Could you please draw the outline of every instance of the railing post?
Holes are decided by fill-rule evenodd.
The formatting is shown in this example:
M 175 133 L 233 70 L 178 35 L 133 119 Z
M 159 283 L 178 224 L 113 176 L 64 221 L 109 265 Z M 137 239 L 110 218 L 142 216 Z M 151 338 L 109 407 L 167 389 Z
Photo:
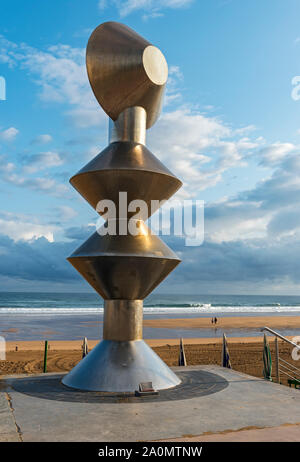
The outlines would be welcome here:
M 279 348 L 278 339 L 276 335 L 275 340 L 275 354 L 276 372 L 276 379 L 277 383 L 280 383 L 280 379 L 279 362 Z
M 82 348 L 82 357 L 83 359 L 86 355 L 87 357 L 88 351 L 88 346 L 87 339 L 88 338 L 84 337 Z
M 46 373 L 47 371 L 47 357 L 48 345 L 48 341 L 45 341 L 44 357 L 44 361 L 43 372 Z
M 223 333 L 223 338 L 222 351 L 222 355 L 221 366 L 224 367 L 232 369 L 230 368 L 232 368 L 231 364 L 230 359 L 227 342 L 227 338 L 225 333 Z
M 180 338 L 179 353 L 179 358 L 178 365 L 181 366 L 187 366 L 186 358 L 184 349 L 183 340 L 184 339 Z

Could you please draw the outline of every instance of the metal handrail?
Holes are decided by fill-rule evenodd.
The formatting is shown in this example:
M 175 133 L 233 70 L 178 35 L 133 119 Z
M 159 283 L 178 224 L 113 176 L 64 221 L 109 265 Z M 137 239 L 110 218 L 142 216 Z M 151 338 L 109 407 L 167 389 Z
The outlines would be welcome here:
M 296 381 L 300 380 L 292 376 L 285 371 L 284 371 L 281 369 L 278 370 L 292 379 Z
M 281 367 L 285 369 L 289 372 L 300 376 L 300 373 L 298 372 L 294 373 L 296 372 L 286 366 L 282 364 L 281 363 Z M 296 377 L 292 377 L 296 380 L 298 380 L 300 379 Z M 287 372 L 283 371 L 283 372 L 287 374 Z
M 299 382 L 299 379 L 289 374 L 288 372 L 300 376 L 300 369 L 290 363 L 279 357 L 279 347 L 278 338 L 279 338 L 289 344 L 300 350 L 300 346 L 273 330 L 267 327 L 265 327 L 260 330 L 263 331 L 267 331 L 271 333 L 271 334 L 275 336 L 275 346 L 276 368 L 276 378 L 278 383 L 280 383 L 280 373 L 284 374 L 294 380 Z
M 291 341 L 285 337 L 271 329 L 267 327 L 264 327 L 260 330 L 262 331 L 266 330 L 274 335 L 279 338 L 290 344 L 299 349 L 300 349 L 300 345 L 298 345 L 295 343 Z
M 291 370 L 291 372 L 293 372 L 297 371 L 296 374 L 297 372 L 300 376 L 300 372 L 299 368 L 298 368 L 292 364 L 288 362 L 281 358 L 280 357 L 280 361 L 281 361 L 289 366 L 290 368 L 295 370 L 296 371 Z

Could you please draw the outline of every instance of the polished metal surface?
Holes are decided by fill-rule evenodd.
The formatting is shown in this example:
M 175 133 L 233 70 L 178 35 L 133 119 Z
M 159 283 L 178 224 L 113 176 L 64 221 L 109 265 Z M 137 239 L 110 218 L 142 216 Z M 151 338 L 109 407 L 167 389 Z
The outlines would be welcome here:
M 145 144 L 146 140 L 146 127 L 147 113 L 143 107 L 136 106 L 125 109 L 118 117 L 116 121 L 109 119 L 109 143 L 121 141 L 130 141 L 142 144 Z
M 105 300 L 104 305 L 103 340 L 123 341 L 122 342 L 126 341 L 141 340 L 143 335 L 143 300 Z
M 129 392 L 133 392 L 138 389 L 139 383 L 148 381 L 152 382 L 154 388 L 158 390 L 170 388 L 178 385 L 181 381 L 177 376 L 143 340 L 124 342 L 119 342 L 107 340 L 103 340 L 62 379 L 63 384 L 73 388 L 92 391 Z
M 152 235 L 146 225 L 140 221 L 140 233 L 134 236 L 130 234 L 124 235 L 112 235 L 108 234 L 101 236 L 97 231 L 71 255 L 68 260 L 99 294 L 105 299 L 123 299 L 127 300 L 144 299 L 181 261 L 172 250 L 160 239 L 156 235 Z
M 152 45 L 127 26 L 116 22 L 107 22 L 98 26 L 92 34 L 87 45 L 86 58 L 87 70 L 90 83 L 97 100 L 109 117 L 115 121 L 122 112 L 129 107 L 140 106 L 146 110 L 147 116 L 147 128 L 151 127 L 157 119 L 160 113 L 165 85 L 168 77 L 168 67 L 165 59 L 160 50 Z
M 123 222 L 124 226 L 123 231 L 126 232 L 127 220 L 115 220 L 119 227 L 116 227 L 117 235 L 112 235 L 108 233 L 104 234 L 106 229 L 106 223 L 97 231 L 91 235 L 89 239 L 85 242 L 77 249 L 73 253 L 68 259 L 79 257 L 98 257 L 105 256 L 144 257 L 161 259 L 161 258 L 180 261 L 176 254 L 157 236 L 151 233 L 151 231 L 142 220 L 137 220 L 131 219 L 132 223 L 135 223 L 137 235 L 127 234 L 121 235 L 121 227 L 120 222 Z
M 144 221 L 161 206 L 160 202 L 168 199 L 183 185 L 145 146 L 147 128 L 151 127 L 159 117 L 164 89 L 168 74 L 167 64 L 163 55 L 159 50 L 126 26 L 115 22 L 108 22 L 97 27 L 90 37 L 87 48 L 86 61 L 89 80 L 97 100 L 110 118 L 109 146 L 72 177 L 70 181 L 73 186 L 107 222 L 76 250 L 68 259 L 73 266 L 104 299 L 103 339 L 63 380 L 64 385 L 89 391 L 132 392 L 137 390 L 140 382 L 152 382 L 155 389 L 164 389 L 176 386 L 181 381 L 142 340 L 143 300 L 181 261 L 172 250 L 147 228 Z M 133 200 L 144 200 L 146 207 L 137 217 L 134 206 L 129 212 L 127 207 Z M 107 212 L 107 207 L 100 204 L 101 200 L 112 201 L 115 207 L 116 215 Z M 124 205 L 124 192 L 127 200 Z M 154 208 L 152 201 L 156 201 Z
M 147 147 L 141 144 L 130 141 L 126 142 L 113 142 L 69 180 L 72 185 L 95 210 L 100 200 L 107 199 L 113 201 L 118 209 L 120 191 L 127 193 L 127 199 L 128 205 L 132 200 L 141 199 L 146 202 L 149 212 L 149 217 L 151 214 L 151 200 L 156 200 L 158 201 L 167 200 L 182 186 L 182 182 L 171 173 L 150 151 Z

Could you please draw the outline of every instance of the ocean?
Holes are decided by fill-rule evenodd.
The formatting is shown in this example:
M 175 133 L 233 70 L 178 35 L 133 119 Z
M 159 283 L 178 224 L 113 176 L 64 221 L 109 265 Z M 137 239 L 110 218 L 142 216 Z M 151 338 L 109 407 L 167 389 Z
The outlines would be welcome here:
M 0 335 L 8 341 L 27 340 L 64 340 L 79 339 L 85 336 L 92 339 L 101 338 L 101 334 L 103 315 L 103 300 L 95 293 L 70 293 L 0 292 Z M 300 315 L 300 296 L 256 295 L 212 295 L 152 294 L 144 301 L 144 315 L 145 319 L 156 318 L 209 317 L 214 316 L 218 317 L 231 316 Z M 197 329 L 157 329 L 144 327 L 144 338 L 151 338 L 208 337 L 215 337 L 223 333 L 221 328 Z M 261 335 L 260 331 L 234 329 L 226 335 L 237 336 Z M 280 332 L 284 335 L 299 335 L 299 329 L 284 329 Z

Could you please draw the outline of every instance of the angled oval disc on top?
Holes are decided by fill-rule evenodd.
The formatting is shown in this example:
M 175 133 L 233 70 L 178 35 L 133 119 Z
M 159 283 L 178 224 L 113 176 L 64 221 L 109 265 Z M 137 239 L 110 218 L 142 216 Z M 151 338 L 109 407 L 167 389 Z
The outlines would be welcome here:
M 86 54 L 87 72 L 92 89 L 99 103 L 112 120 L 116 120 L 121 112 L 130 107 L 137 106 L 144 107 L 147 113 L 147 128 L 151 127 L 158 118 L 161 108 L 164 89 L 168 75 L 168 68 L 167 63 L 161 51 L 131 29 L 125 25 L 115 22 L 107 22 L 100 25 L 94 30 L 89 39 Z

